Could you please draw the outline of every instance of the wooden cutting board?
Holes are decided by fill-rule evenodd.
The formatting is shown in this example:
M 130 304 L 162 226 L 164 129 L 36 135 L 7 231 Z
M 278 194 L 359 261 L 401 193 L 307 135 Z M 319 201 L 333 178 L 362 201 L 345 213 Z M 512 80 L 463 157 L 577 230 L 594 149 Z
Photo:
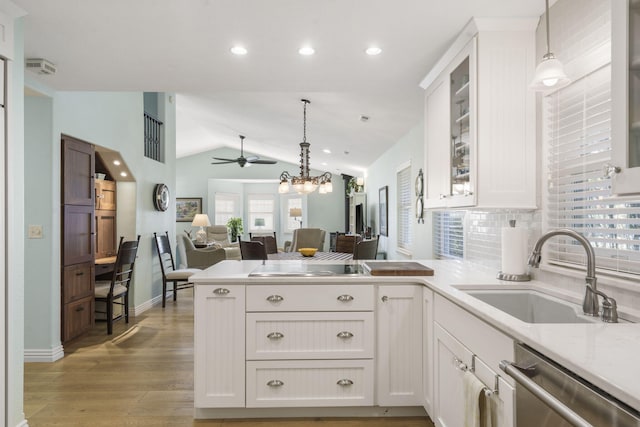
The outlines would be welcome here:
M 434 276 L 434 270 L 416 262 L 365 262 L 365 266 L 372 276 Z

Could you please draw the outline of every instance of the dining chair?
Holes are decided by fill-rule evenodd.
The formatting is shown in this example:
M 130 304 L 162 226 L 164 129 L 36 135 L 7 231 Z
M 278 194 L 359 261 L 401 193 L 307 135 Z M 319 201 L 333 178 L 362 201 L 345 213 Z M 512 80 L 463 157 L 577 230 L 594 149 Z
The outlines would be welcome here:
M 292 240 L 291 251 L 296 252 L 300 248 L 315 248 L 319 251 L 323 251 L 326 232 L 324 229 L 316 228 L 301 228 L 294 230 Z
M 124 317 L 126 323 L 129 323 L 129 292 L 134 272 L 134 268 L 140 237 L 138 234 L 137 240 L 129 241 L 124 241 L 124 236 L 120 237 L 113 274 L 111 280 L 107 281 L 96 281 L 94 293 L 96 302 L 103 302 L 106 308 L 106 312 L 98 311 L 96 312 L 106 314 L 107 330 L 108 335 L 113 334 L 113 322 Z M 123 313 L 114 319 L 113 307 L 116 304 L 122 306 Z
M 375 239 L 363 240 L 355 244 L 353 255 L 353 260 L 372 260 L 376 259 L 377 253 L 378 242 L 379 238 L 373 238 Z
M 240 249 L 243 260 L 267 260 L 267 253 L 265 245 L 259 241 L 240 241 Z
M 277 244 L 275 236 L 275 231 L 273 235 L 253 235 L 252 237 L 250 232 L 250 241 L 258 241 L 263 243 L 265 247 L 267 254 L 273 254 L 278 252 Z
M 360 235 L 353 235 L 337 234 L 336 239 L 335 252 L 348 253 L 354 253 L 355 246 L 361 239 Z
M 169 282 L 173 284 L 173 300 L 177 301 L 177 291 L 183 289 L 193 288 L 193 283 L 188 280 L 192 275 L 203 270 L 194 268 L 176 269 L 174 260 L 167 231 L 164 235 L 158 235 L 154 231 L 154 238 L 159 259 L 163 282 L 162 295 L 162 307 L 166 307 L 166 299 L 167 285 Z

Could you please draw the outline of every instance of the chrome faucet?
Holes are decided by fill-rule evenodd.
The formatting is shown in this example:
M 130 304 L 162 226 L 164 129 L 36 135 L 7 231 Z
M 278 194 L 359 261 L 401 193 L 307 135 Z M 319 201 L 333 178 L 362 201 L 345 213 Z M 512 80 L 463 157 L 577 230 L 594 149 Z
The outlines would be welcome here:
M 531 267 L 538 268 L 540 263 L 542 246 L 548 239 L 554 236 L 563 235 L 568 236 L 578 241 L 585 249 L 587 256 L 587 271 L 585 296 L 583 302 L 583 311 L 585 315 L 595 316 L 599 316 L 599 309 L 598 294 L 604 298 L 603 307 L 603 321 L 608 322 L 617 322 L 616 300 L 608 297 L 596 288 L 595 253 L 591 245 L 587 239 L 580 234 L 570 229 L 558 229 L 547 232 L 538 239 L 529 258 L 528 263 Z

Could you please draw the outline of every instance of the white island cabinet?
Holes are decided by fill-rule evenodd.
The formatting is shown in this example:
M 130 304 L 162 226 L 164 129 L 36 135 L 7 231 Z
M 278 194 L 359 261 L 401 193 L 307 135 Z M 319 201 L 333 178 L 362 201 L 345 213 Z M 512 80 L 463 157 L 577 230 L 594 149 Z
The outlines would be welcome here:
M 223 408 L 245 407 L 245 285 L 208 285 L 195 287 L 195 306 L 196 320 L 194 324 L 194 399 L 196 407 Z

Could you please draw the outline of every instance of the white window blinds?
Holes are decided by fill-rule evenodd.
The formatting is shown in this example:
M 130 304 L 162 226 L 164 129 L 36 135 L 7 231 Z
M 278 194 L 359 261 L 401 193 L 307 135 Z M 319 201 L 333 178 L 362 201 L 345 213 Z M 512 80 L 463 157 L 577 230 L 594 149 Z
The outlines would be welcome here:
M 274 211 L 275 205 L 274 196 L 269 194 L 253 194 L 248 196 L 248 208 L 249 232 L 270 232 L 274 230 Z
M 226 225 L 230 218 L 238 216 L 238 204 L 239 194 L 215 193 L 215 212 L 214 225 Z
M 596 250 L 596 267 L 622 273 L 640 274 L 640 202 L 612 196 L 610 179 L 605 177 L 604 166 L 611 158 L 611 68 L 608 64 L 565 88 L 545 98 L 545 130 L 548 143 L 548 177 L 546 225 L 548 229 L 571 228 L 585 236 Z M 585 265 L 584 249 L 574 239 L 558 236 L 548 241 L 546 255 L 548 262 L 565 265 Z
M 464 211 L 439 211 L 433 213 L 432 228 L 433 226 L 433 251 L 435 259 L 462 259 L 464 255 Z
M 397 172 L 397 192 L 398 196 L 397 203 L 397 223 L 398 230 L 397 247 L 406 250 L 410 250 L 411 238 L 411 213 L 412 209 L 411 202 L 411 184 L 410 186 L 411 169 L 410 165 Z

